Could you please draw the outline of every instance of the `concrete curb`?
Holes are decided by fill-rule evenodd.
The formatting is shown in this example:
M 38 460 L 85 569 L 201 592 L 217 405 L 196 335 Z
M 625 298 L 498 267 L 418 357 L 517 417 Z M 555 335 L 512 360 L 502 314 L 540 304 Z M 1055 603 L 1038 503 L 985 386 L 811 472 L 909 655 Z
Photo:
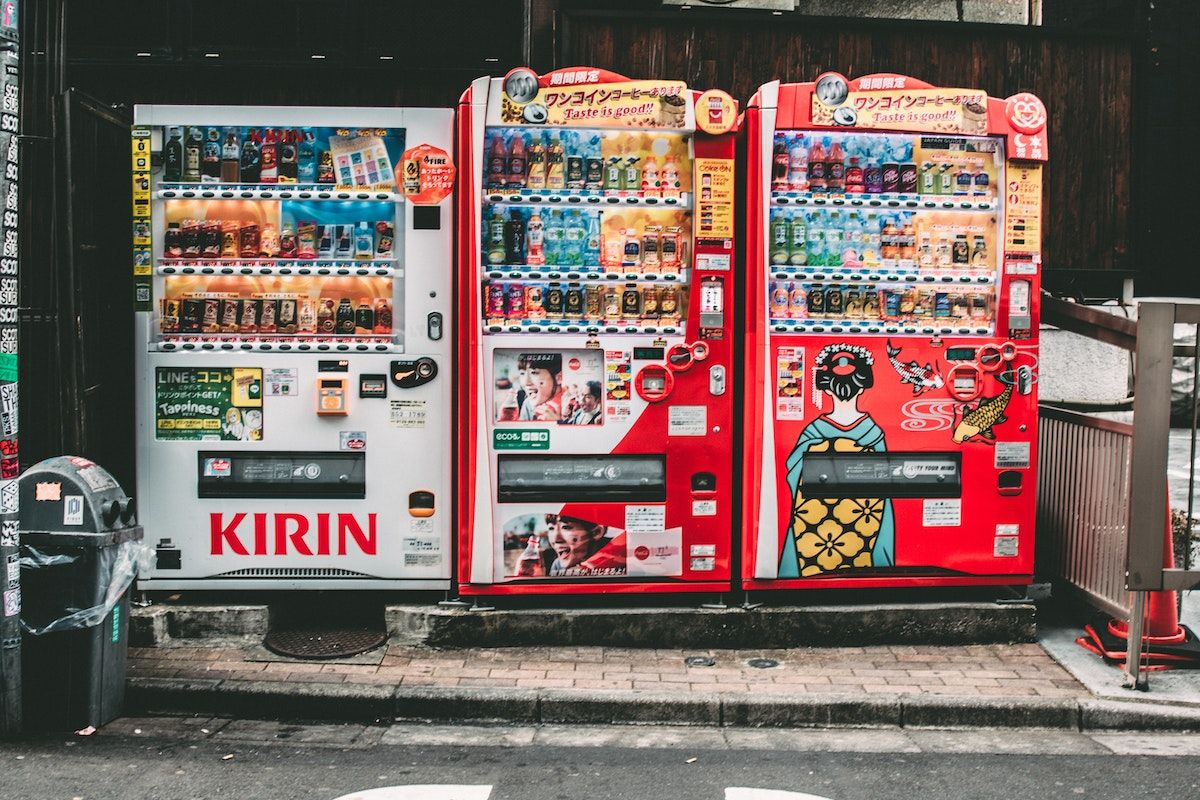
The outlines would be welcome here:
M 126 713 L 194 713 L 255 718 L 354 721 L 419 720 L 529 724 L 662 724 L 737 727 L 781 727 L 1036 728 L 1091 731 L 1137 730 L 1183 732 L 1200 730 L 1200 709 L 1098 700 L 1065 700 L 1026 698 L 972 698 L 925 695 L 850 695 L 826 694 L 788 697 L 720 695 L 716 694 L 684 695 L 628 690 L 595 691 L 560 689 L 394 687 L 368 684 L 332 684 L 265 681 L 133 677 L 127 681 Z
M 859 646 L 883 644 L 980 644 L 1036 641 L 1036 609 L 1031 603 L 1001 604 L 985 602 L 943 602 L 783 607 L 711 609 L 682 608 L 590 609 L 506 609 L 479 613 L 428 606 L 387 606 L 384 618 L 393 643 L 444 648 L 504 646 L 596 646 L 662 648 L 782 648 L 800 646 Z
M 394 605 L 385 607 L 386 625 L 392 644 L 445 648 L 535 646 L 604 646 L 642 648 L 763 649 L 811 646 L 917 645 L 1029 642 L 1036 641 L 1036 609 L 1031 603 L 999 604 L 987 602 L 885 603 L 744 609 L 656 608 L 600 609 L 576 608 L 505 609 L 479 613 L 428 605 Z M 206 641 L 262 638 L 268 631 L 269 609 L 267 605 L 169 605 L 132 609 L 131 645 L 158 646 L 194 639 Z

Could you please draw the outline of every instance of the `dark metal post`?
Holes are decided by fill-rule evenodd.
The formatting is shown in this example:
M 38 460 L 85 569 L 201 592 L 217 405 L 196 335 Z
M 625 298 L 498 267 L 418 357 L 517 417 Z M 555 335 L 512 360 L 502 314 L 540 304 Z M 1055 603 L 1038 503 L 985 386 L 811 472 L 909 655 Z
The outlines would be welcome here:
M 17 31 L 17 3 L 4 0 L 0 3 L 0 132 L 0 156 L 4 170 L 0 180 L 0 283 L 0 560 L 3 564 L 2 614 L 0 618 L 0 736 L 14 736 L 23 729 L 20 610 L 21 606 L 18 501 L 18 388 L 17 384 L 18 300 L 18 196 L 20 94 L 18 66 L 20 59 Z

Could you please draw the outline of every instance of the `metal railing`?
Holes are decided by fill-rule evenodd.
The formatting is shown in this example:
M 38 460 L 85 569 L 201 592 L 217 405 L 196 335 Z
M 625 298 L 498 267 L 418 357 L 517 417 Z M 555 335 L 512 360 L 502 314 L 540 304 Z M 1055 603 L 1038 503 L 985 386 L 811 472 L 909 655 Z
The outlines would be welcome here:
M 1107 455 L 1092 448 L 1096 435 L 1053 429 L 1042 434 L 1042 469 L 1054 458 L 1056 471 L 1038 484 L 1059 495 L 1039 498 L 1039 513 L 1050 517 L 1048 532 L 1064 531 L 1059 568 L 1064 574 L 1074 571 L 1095 589 L 1070 581 L 1105 603 L 1101 606 L 1128 621 L 1125 684 L 1131 687 L 1148 688 L 1142 663 L 1143 627 L 1146 621 L 1147 592 L 1190 589 L 1200 584 L 1200 571 L 1190 563 L 1191 525 L 1196 485 L 1197 420 L 1200 416 L 1200 301 L 1140 302 L 1136 323 L 1052 298 L 1043 298 L 1043 321 L 1120 347 L 1135 354 L 1133 424 L 1120 431 L 1115 424 L 1078 414 L 1072 423 L 1077 430 L 1103 427 L 1110 434 L 1128 433 L 1116 452 Z M 1172 371 L 1176 359 L 1191 359 L 1191 415 L 1187 494 L 1187 540 L 1183 566 L 1168 567 L 1168 469 L 1170 442 Z M 1123 564 L 1122 584 L 1128 595 L 1124 602 L 1112 588 L 1113 557 Z M 1115 516 L 1112 507 L 1096 503 L 1106 484 L 1120 500 Z M 1192 344 L 1175 345 L 1175 325 L 1191 326 Z M 1074 451 L 1079 460 L 1075 465 L 1054 456 L 1053 446 L 1065 443 L 1068 454 Z M 1100 549 L 1107 528 L 1123 529 L 1107 549 Z M 1043 409 L 1053 427 L 1066 416 Z M 1075 470 L 1077 486 L 1070 486 L 1071 470 Z M 1103 462 L 1118 475 L 1104 473 Z M 1064 507 L 1052 510 L 1055 499 Z M 1123 514 L 1126 523 L 1114 526 Z
M 1038 534 L 1038 570 L 1044 576 L 1068 584 L 1094 606 L 1116 617 L 1127 618 L 1131 602 L 1125 583 L 1125 548 L 1128 531 L 1129 495 L 1133 425 L 1050 407 L 1039 408 L 1039 458 L 1037 526 Z

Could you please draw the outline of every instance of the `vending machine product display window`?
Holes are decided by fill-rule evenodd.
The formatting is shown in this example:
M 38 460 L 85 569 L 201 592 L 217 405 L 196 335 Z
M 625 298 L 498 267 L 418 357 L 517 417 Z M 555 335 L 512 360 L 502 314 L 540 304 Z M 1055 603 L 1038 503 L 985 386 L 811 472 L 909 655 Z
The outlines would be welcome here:
M 134 257 L 137 279 L 139 508 L 150 541 L 158 543 L 155 569 L 141 581 L 147 589 L 448 588 L 451 563 L 451 430 L 450 343 L 452 268 L 453 111 L 433 109 L 292 108 L 137 106 L 133 150 L 152 154 L 148 164 L 135 163 Z
M 1037 430 L 1037 349 L 1042 163 L 1048 157 L 1045 108 L 1029 93 L 1000 100 L 973 89 L 935 87 L 905 75 L 881 74 L 853 79 L 827 72 L 812 83 L 763 85 L 747 108 L 747 387 L 744 478 L 746 514 L 742 577 L 747 588 L 1019 584 L 1032 580 Z
M 722 92 L 694 92 L 678 81 L 634 80 L 595 68 L 575 68 L 539 75 L 521 67 L 500 78 L 480 78 L 466 91 L 459 107 L 458 142 L 464 177 L 459 203 L 460 384 L 459 583 L 463 594 L 671 591 L 723 591 L 730 583 L 732 491 L 732 404 L 723 379 L 732 359 L 735 103 Z

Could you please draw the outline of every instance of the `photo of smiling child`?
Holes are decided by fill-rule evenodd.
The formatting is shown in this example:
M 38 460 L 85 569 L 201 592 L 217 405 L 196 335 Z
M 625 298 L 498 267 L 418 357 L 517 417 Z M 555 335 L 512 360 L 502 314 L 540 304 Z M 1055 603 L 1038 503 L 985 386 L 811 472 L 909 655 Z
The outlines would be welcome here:
M 517 351 L 497 351 L 494 358 L 495 374 L 495 421 L 500 422 L 550 422 L 563 425 L 598 425 L 603 423 L 601 381 L 603 362 L 601 354 L 591 351 L 523 352 Z

